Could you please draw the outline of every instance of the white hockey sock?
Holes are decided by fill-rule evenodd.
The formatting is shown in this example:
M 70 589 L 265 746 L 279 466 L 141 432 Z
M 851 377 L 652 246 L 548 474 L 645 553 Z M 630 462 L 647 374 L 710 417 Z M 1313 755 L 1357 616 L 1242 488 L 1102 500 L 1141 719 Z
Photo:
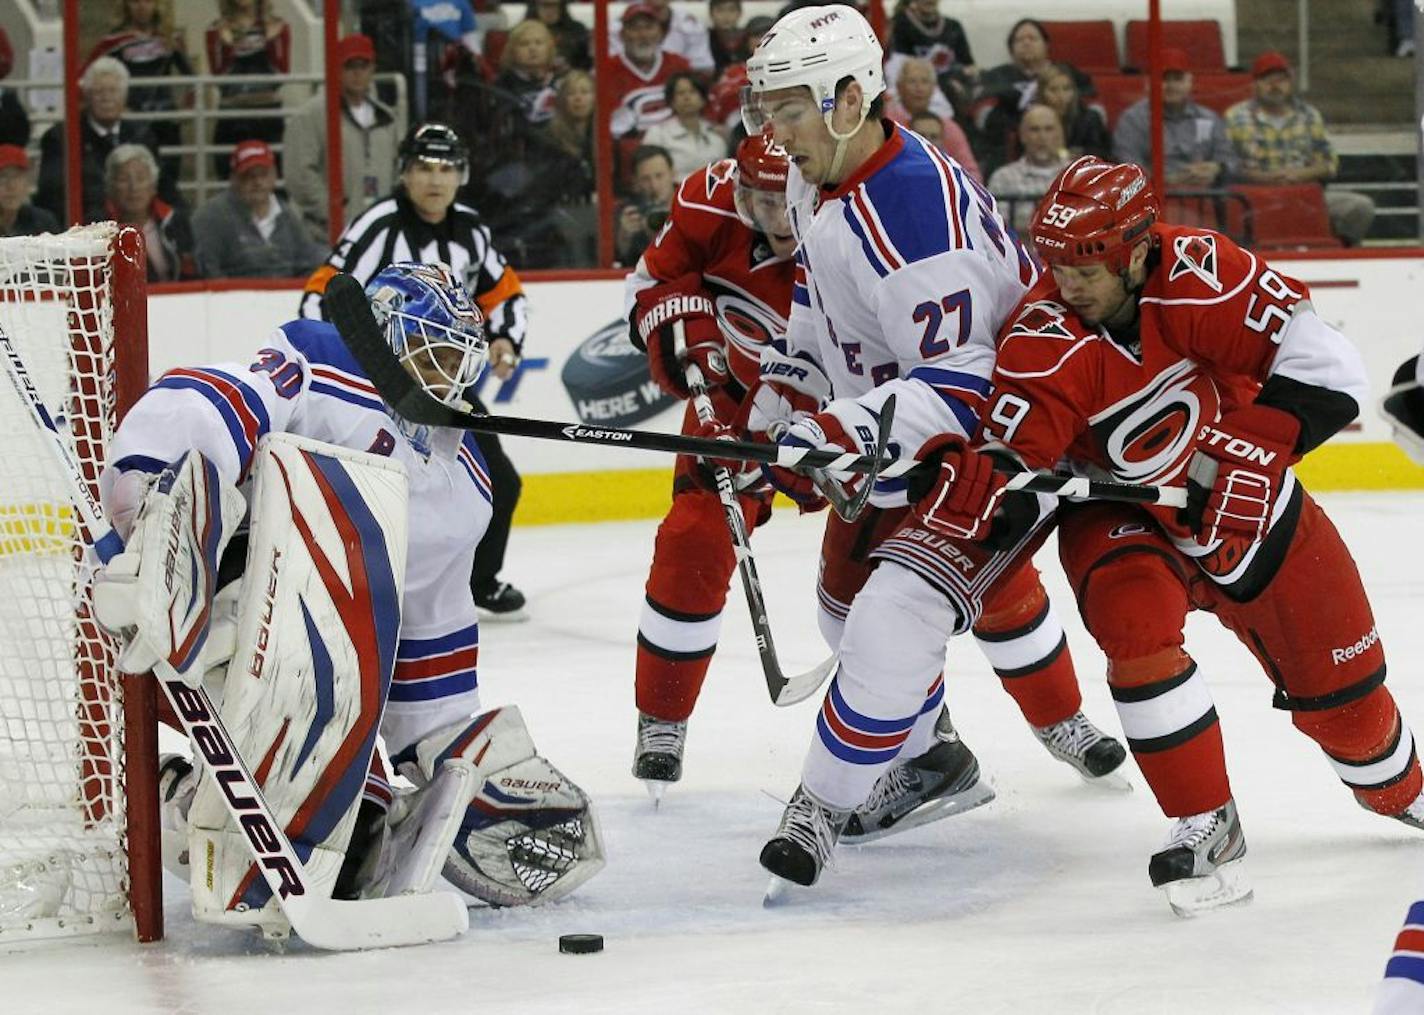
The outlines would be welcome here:
M 914 730 L 923 723 L 932 728 L 938 701 L 926 711 L 928 699 L 941 696 L 945 645 L 959 618 L 943 596 L 912 572 L 889 560 L 878 567 L 851 605 L 840 647 L 840 665 L 823 702 L 801 778 L 806 789 L 830 807 L 852 809 L 863 801 L 880 775 L 901 753 Z

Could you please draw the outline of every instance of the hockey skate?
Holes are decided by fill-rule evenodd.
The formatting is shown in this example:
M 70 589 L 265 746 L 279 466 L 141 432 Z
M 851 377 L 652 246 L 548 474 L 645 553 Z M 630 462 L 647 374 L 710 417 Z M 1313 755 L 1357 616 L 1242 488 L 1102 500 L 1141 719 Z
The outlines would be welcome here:
M 687 729 L 687 721 L 667 721 L 639 712 L 638 733 L 632 772 L 636 778 L 643 780 L 656 808 L 659 804 L 668 784 L 681 780 L 682 759 Z
M 1035 735 L 1053 757 L 1073 767 L 1088 784 L 1112 789 L 1131 790 L 1131 784 L 1118 770 L 1126 757 L 1126 751 L 1118 740 L 1101 732 L 1079 711 L 1067 719 L 1049 726 L 1033 728 Z
M 776 834 L 763 848 L 760 855 L 760 863 L 772 876 L 764 900 L 765 905 L 773 904 L 783 896 L 787 883 L 808 887 L 815 885 L 832 852 L 851 812 L 827 808 L 799 784 L 783 815 Z
M 954 730 L 947 710 L 942 710 L 936 725 L 936 743 L 929 750 L 915 758 L 895 764 L 880 777 L 864 803 L 851 814 L 841 834 L 842 842 L 859 844 L 955 815 L 988 803 L 994 799 L 995 791 L 981 776 L 976 757 Z
M 1149 876 L 1154 886 L 1163 889 L 1174 913 L 1186 917 L 1210 909 L 1249 900 L 1253 894 L 1243 866 L 1246 845 L 1234 801 L 1230 799 L 1219 809 L 1176 819 L 1164 848 L 1152 856 L 1149 865 Z
M 157 782 L 159 800 L 161 861 L 164 868 L 186 882 L 189 876 L 188 813 L 196 793 L 198 781 L 193 765 L 186 757 L 178 754 L 160 755 Z
M 474 600 L 482 619 L 495 622 L 522 622 L 528 620 L 529 616 L 524 610 L 526 598 L 522 592 L 507 582 L 496 581 L 489 585 L 473 590 Z

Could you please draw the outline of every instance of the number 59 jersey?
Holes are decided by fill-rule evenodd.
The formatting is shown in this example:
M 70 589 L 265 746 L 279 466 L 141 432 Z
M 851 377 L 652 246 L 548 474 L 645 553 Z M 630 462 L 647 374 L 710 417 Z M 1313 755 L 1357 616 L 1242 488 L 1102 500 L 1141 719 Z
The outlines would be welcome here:
M 817 189 L 795 171 L 788 175 L 788 210 L 799 245 L 787 351 L 814 359 L 830 377 L 834 398 L 853 398 L 874 410 L 893 392 L 898 401 L 892 439 L 902 454 L 912 455 L 929 436 L 948 431 L 971 437 L 976 431 L 994 360 L 994 336 L 1037 274 L 1035 264 L 999 215 L 994 200 L 958 163 L 918 136 L 886 121 L 887 140 L 870 160 L 833 190 Z
M 1007 445 L 1031 468 L 1050 468 L 1062 459 L 1099 468 L 1118 481 L 1181 486 L 1203 426 L 1256 399 L 1268 384 L 1271 403 L 1302 419 L 1302 453 L 1325 439 L 1357 413 L 1367 389 L 1362 360 L 1350 342 L 1315 313 L 1306 284 L 1284 275 L 1219 233 L 1161 224 L 1154 227 L 1135 333 L 1114 334 L 1081 321 L 1048 273 L 1030 291 L 1001 333 L 992 394 L 983 427 L 983 439 Z M 1152 512 L 1180 550 L 1196 558 L 1214 579 L 1229 585 L 1249 562 L 1250 551 L 1214 553 L 1198 544 L 1173 511 L 1153 508 Z M 1297 485 L 1291 476 L 1276 501 L 1276 522 L 1289 508 Z

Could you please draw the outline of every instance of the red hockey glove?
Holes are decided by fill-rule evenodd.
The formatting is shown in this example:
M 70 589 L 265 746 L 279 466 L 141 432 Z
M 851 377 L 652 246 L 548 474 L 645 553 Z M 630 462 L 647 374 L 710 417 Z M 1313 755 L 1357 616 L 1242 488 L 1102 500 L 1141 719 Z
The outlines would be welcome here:
M 874 412 L 852 399 L 839 399 L 830 403 L 825 411 L 799 418 L 784 430 L 778 441 L 782 447 L 805 448 L 865 455 L 873 454 L 876 448 L 879 420 Z M 826 504 L 810 477 L 798 471 L 778 466 L 765 466 L 763 470 L 770 484 L 795 501 L 803 512 L 822 509 Z
M 972 541 L 982 540 L 989 535 L 993 517 L 1003 495 L 1007 477 L 995 471 L 993 458 L 967 447 L 964 438 L 949 433 L 930 438 L 921 448 L 915 457 L 930 466 L 913 474 L 907 489 L 913 504 L 913 512 L 928 528 L 945 535 Z
M 714 456 L 701 456 L 701 461 L 708 466 L 716 468 L 720 467 L 730 472 L 735 486 L 739 489 L 760 481 L 760 468 L 758 463 L 745 461 L 738 459 L 725 459 Z M 698 438 L 732 442 L 740 440 L 737 431 L 731 426 L 718 419 L 714 418 L 708 422 L 700 424 L 690 435 Z
M 713 301 L 703 288 L 701 275 L 690 273 L 670 282 L 642 290 L 637 294 L 632 317 L 636 333 L 647 352 L 651 376 L 662 389 L 680 400 L 690 396 L 684 373 L 684 363 L 697 363 L 709 388 L 726 383 L 730 378 L 724 341 L 716 319 Z M 674 324 L 682 322 L 685 347 L 677 350 Z
M 1188 466 L 1187 485 L 1188 506 L 1183 510 L 1183 520 L 1206 546 L 1226 536 L 1245 536 L 1257 540 L 1265 534 L 1287 469 L 1295 458 L 1294 447 L 1300 432 L 1300 421 L 1284 410 L 1254 404 L 1229 412 L 1214 424 L 1203 424 L 1197 435 L 1196 450 Z

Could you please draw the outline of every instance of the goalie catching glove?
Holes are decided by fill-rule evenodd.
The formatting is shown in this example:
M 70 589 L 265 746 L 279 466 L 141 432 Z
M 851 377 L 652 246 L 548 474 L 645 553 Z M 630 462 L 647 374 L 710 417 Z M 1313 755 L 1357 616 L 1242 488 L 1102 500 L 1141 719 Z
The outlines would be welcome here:
M 1196 449 L 1187 469 L 1187 506 L 1183 511 L 1183 520 L 1206 546 L 1228 536 L 1260 539 L 1267 530 L 1288 469 L 1295 457 L 1294 449 L 1301 430 L 1300 421 L 1286 411 L 1254 403 L 1228 413 L 1214 424 L 1204 424 L 1198 432 Z
M 651 376 L 660 388 L 679 399 L 687 399 L 690 394 L 684 374 L 684 363 L 696 363 L 709 388 L 727 383 L 731 378 L 725 346 L 712 299 L 702 287 L 700 274 L 692 273 L 673 281 L 642 290 L 637 295 L 633 313 L 634 343 L 647 351 Z M 682 324 L 683 348 L 679 349 L 675 326 Z

